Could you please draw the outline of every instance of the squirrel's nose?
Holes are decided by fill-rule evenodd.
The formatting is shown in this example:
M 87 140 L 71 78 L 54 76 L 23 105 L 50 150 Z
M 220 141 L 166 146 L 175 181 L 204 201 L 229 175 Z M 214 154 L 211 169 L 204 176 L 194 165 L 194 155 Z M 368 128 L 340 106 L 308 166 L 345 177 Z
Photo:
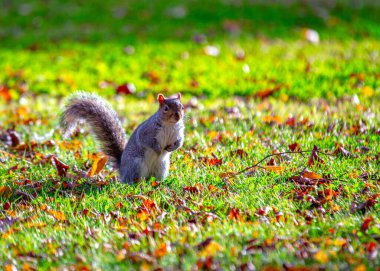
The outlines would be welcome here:
M 180 117 L 179 113 L 177 111 L 175 114 L 176 119 L 179 119 Z

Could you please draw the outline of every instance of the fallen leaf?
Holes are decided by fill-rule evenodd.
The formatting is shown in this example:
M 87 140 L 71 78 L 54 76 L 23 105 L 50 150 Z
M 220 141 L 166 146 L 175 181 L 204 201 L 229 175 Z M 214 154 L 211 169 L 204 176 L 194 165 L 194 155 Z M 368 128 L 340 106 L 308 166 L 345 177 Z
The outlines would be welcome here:
M 53 164 L 56 168 L 58 172 L 58 175 L 62 177 L 65 177 L 69 168 L 69 166 L 68 166 L 59 160 L 57 157 L 53 156 L 52 157 L 52 162 Z
M 223 249 L 223 247 L 215 241 L 212 240 L 206 244 L 200 252 L 199 255 L 203 257 L 208 257 L 213 256 L 218 252 L 222 251 Z
M 161 258 L 165 256 L 170 250 L 170 245 L 169 247 L 166 243 L 162 243 L 154 252 L 153 254 L 155 258 Z
M 48 213 L 54 217 L 55 218 L 59 220 L 64 220 L 62 221 L 66 220 L 66 219 L 65 215 L 61 212 L 60 211 L 48 210 Z
M 91 177 L 92 177 L 95 175 L 99 174 L 102 169 L 103 169 L 107 162 L 108 158 L 107 156 L 101 156 L 95 155 L 94 160 L 93 158 L 93 163 L 89 172 L 88 171 L 88 176 Z
M 323 264 L 328 262 L 329 261 L 329 257 L 328 257 L 327 253 L 322 250 L 319 250 L 314 256 L 314 260 L 315 258 L 318 262 L 323 263 Z
M 282 166 L 264 166 L 264 168 L 265 170 L 274 172 L 281 173 L 284 171 L 284 167 Z
M 314 172 L 306 171 L 305 170 L 302 174 L 302 177 L 312 179 L 322 179 L 322 176 Z
M 363 264 L 361 264 L 357 266 L 354 268 L 354 271 L 366 271 L 366 266 Z
M 315 145 L 314 146 L 314 147 L 308 161 L 308 165 L 311 166 L 315 165 L 317 163 L 322 164 L 324 163 L 323 159 L 321 159 L 318 155 L 319 148 Z
M 279 91 L 284 86 L 280 85 L 278 85 L 273 88 L 269 89 L 265 89 L 257 92 L 254 96 L 257 98 L 264 99 L 268 97 L 273 95 L 275 93 Z
M 125 84 L 119 85 L 116 89 L 116 93 L 118 94 L 122 94 L 127 95 L 135 93 L 136 89 L 135 85 L 132 83 L 127 83 Z
M 368 230 L 369 226 L 373 219 L 372 215 L 367 218 L 365 218 L 361 226 L 361 231 L 366 232 Z
M 0 189 L 0 197 L 5 198 L 5 199 L 10 198 L 10 197 L 12 194 L 13 193 L 11 187 L 7 186 L 1 186 Z

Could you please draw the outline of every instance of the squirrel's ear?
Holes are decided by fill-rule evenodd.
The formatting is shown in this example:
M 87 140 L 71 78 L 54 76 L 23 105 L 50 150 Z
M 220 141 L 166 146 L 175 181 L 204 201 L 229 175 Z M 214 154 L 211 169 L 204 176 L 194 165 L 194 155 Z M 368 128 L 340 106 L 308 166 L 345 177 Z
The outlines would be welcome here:
M 181 100 L 181 93 L 178 93 L 177 98 L 179 100 Z
M 157 99 L 160 105 L 162 105 L 164 103 L 165 99 L 164 95 L 160 94 L 159 93 Z

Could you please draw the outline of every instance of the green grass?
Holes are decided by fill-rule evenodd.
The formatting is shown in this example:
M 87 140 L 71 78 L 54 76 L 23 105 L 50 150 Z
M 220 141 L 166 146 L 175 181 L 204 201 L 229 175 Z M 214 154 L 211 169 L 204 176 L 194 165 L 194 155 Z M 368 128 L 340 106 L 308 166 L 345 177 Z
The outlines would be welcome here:
M 249 270 L 244 264 L 252 264 L 259 270 L 287 270 L 291 267 L 333 270 L 375 270 L 379 265 L 380 207 L 375 196 L 379 194 L 380 112 L 379 72 L 380 30 L 377 17 L 380 7 L 371 1 L 353 4 L 348 1 L 327 1 L 335 5 L 281 4 L 251 4 L 243 0 L 240 6 L 228 1 L 212 1 L 207 5 L 200 1 L 184 2 L 179 6 L 186 11 L 186 17 L 171 18 L 168 12 L 174 1 L 129 1 L 123 5 L 115 1 L 66 1 L 50 0 L 45 2 L 29 1 L 22 5 L 16 1 L 6 1 L 0 12 L 0 187 L 0 268 L 7 270 L 13 266 L 19 270 L 63 268 L 115 270 L 151 270 L 161 268 L 165 270 Z M 109 100 L 119 114 L 128 135 L 156 109 L 155 95 L 160 92 L 167 94 L 181 92 L 185 104 L 197 106 L 187 109 L 185 146 L 174 153 L 169 177 L 157 186 L 153 179 L 131 186 L 120 184 L 116 173 L 109 165 L 93 178 L 83 177 L 93 164 L 91 155 L 98 152 L 97 144 L 85 127 L 72 139 L 63 139 L 58 124 L 58 116 L 65 96 L 78 89 L 97 92 Z M 224 175 L 251 166 L 273 152 L 289 151 L 288 145 L 296 142 L 306 151 L 316 146 L 325 154 L 319 154 L 324 163 L 312 166 L 308 165 L 310 154 L 288 154 L 272 161 L 282 172 L 263 169 L 271 159 L 267 159 L 252 171 L 229 178 Z M 327 184 L 301 185 L 290 180 L 305 168 L 331 181 Z M 54 155 L 70 167 L 67 177 L 61 177 L 48 155 Z M 118 85 L 134 84 L 136 91 L 133 95 L 115 95 Z M 304 36 L 304 28 L 317 30 L 320 43 L 312 44 Z M 14 129 L 21 136 L 21 142 L 10 147 L 7 129 Z M 372 206 L 362 211 L 351 212 L 354 203 L 369 202 Z M 210 56 L 205 53 L 206 45 L 219 48 L 219 56 Z M 352 154 L 348 157 L 334 153 L 340 145 Z M 272 94 L 264 101 L 256 97 L 272 90 Z M 214 156 L 222 161 L 218 167 L 209 162 Z M 371 217 L 368 229 L 362 228 L 364 220 Z M 233 155 L 238 149 L 243 156 Z
M 19 162 L 20 153 L 11 148 L 1 148 L 15 157 L 2 154 L 1 184 L 11 187 L 13 195 L 1 199 L 1 204 L 11 203 L 10 209 L 2 211 L 2 218 L 13 217 L 20 219 L 12 225 L 3 227 L 2 239 L 0 243 L 2 262 L 21 266 L 25 263 L 44 269 L 50 266 L 84 265 L 96 268 L 108 269 L 112 267 L 130 266 L 133 252 L 148 254 L 155 259 L 153 263 L 139 260 L 132 266 L 142 266 L 189 269 L 208 256 L 213 256 L 214 263 L 224 269 L 250 262 L 258 268 L 266 266 L 280 267 L 285 263 L 290 265 L 342 269 L 363 264 L 370 269 L 379 265 L 379 257 L 371 259 L 366 248 L 370 242 L 375 242 L 380 234 L 378 226 L 379 212 L 378 204 L 364 213 L 350 213 L 350 207 L 354 201 L 362 203 L 371 195 L 379 193 L 378 172 L 378 155 L 380 150 L 377 117 L 379 108 L 371 107 L 363 111 L 352 110 L 350 101 L 327 105 L 319 101 L 306 105 L 291 102 L 285 103 L 273 100 L 261 104 L 234 99 L 222 102 L 199 101 L 205 108 L 188 111 L 186 145 L 173 155 L 170 177 L 158 186 L 153 186 L 152 179 L 133 186 L 119 184 L 109 167 L 101 173 L 108 183 L 100 186 L 98 177 L 91 179 L 79 178 L 77 173 L 70 170 L 71 177 L 61 179 L 51 162 L 40 165 L 36 156 L 54 154 L 71 167 L 86 170 L 92 163 L 87 156 L 96 150 L 96 143 L 85 133 L 80 133 L 76 139 L 83 143 L 75 150 L 65 149 L 56 121 L 51 120 L 56 114 L 48 111 L 59 106 L 50 105 L 46 109 L 46 98 L 34 102 L 34 109 L 27 108 L 30 118 L 48 122 L 43 126 L 18 124 L 17 129 L 26 143 L 53 130 L 51 137 L 57 145 L 52 147 L 40 145 Z M 242 174 L 227 181 L 220 176 L 223 172 L 238 171 L 254 163 L 274 151 L 288 151 L 288 145 L 297 141 L 304 151 L 316 145 L 324 152 L 333 153 L 339 143 L 354 156 L 349 157 L 319 155 L 326 162 L 318 166 L 307 166 L 309 155 L 291 154 L 280 161 L 276 159 L 275 164 L 284 167 L 282 174 L 256 168 L 248 177 Z M 128 121 L 124 122 L 129 135 L 135 125 L 155 110 L 142 101 L 123 100 L 113 104 Z M 330 185 L 316 185 L 306 188 L 292 182 L 289 178 L 305 168 L 332 180 Z M 264 122 L 265 116 L 282 116 L 284 122 L 290 114 L 295 116 L 298 124 L 294 127 Z M 323 195 L 330 189 L 338 193 L 320 207 L 314 207 L 307 199 Z M 142 209 L 144 198 L 155 202 L 156 206 L 142 222 L 137 213 Z M 14 105 L 7 109 L 2 121 L 14 123 L 22 122 L 22 116 L 14 115 Z M 205 165 L 200 161 L 201 157 L 212 157 L 212 153 L 223 160 L 220 166 Z M 223 108 L 234 105 L 241 111 L 241 117 L 237 120 Z M 210 236 L 216 244 L 199 251 L 196 246 Z M 162 258 L 153 256 L 162 243 L 171 248 Z M 361 119 L 368 130 L 357 135 L 352 129 Z M 374 217 L 367 232 L 361 231 L 363 219 Z M 248 154 L 242 157 L 231 156 L 230 152 L 241 148 Z M 55 218 L 46 210 L 53 210 L 65 215 L 65 221 Z M 256 213 L 266 206 L 270 207 L 266 215 L 261 216 Z M 327 263 L 314 255 L 319 251 L 328 258 Z M 27 179 L 31 180 L 31 184 L 22 186 L 15 183 Z M 199 191 L 189 192 L 186 187 L 199 185 Z M 297 251 L 304 251 L 307 259 L 297 258 Z M 272 207 L 283 214 L 278 221 Z M 10 173 L 7 169 L 17 164 L 20 168 Z M 238 218 L 230 218 L 233 209 L 238 211 Z M 330 132 L 326 130 L 332 122 L 337 124 Z M 367 172 L 371 177 L 367 180 L 359 176 Z M 309 119 L 304 125 L 300 124 L 302 117 Z M 79 186 L 70 189 L 64 182 Z M 368 153 L 361 153 L 364 146 L 369 148 Z M 302 243 L 309 244 L 304 248 L 297 248 Z M 123 244 L 127 244 L 128 250 L 123 250 Z M 341 248 L 345 241 L 349 247 Z M 304 197 L 296 197 L 304 191 Z M 349 248 L 356 252 L 350 254 Z

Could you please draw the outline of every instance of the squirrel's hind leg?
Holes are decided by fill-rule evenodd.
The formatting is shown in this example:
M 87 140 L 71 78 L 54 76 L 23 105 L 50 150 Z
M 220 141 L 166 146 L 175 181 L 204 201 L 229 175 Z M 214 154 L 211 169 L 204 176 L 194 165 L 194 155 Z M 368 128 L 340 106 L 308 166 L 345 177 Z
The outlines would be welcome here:
M 130 160 L 129 160 L 127 164 L 128 165 L 121 166 L 120 173 L 121 182 L 124 183 L 132 184 L 138 181 L 139 179 L 148 177 L 148 170 L 144 162 L 143 158 L 134 158 Z

